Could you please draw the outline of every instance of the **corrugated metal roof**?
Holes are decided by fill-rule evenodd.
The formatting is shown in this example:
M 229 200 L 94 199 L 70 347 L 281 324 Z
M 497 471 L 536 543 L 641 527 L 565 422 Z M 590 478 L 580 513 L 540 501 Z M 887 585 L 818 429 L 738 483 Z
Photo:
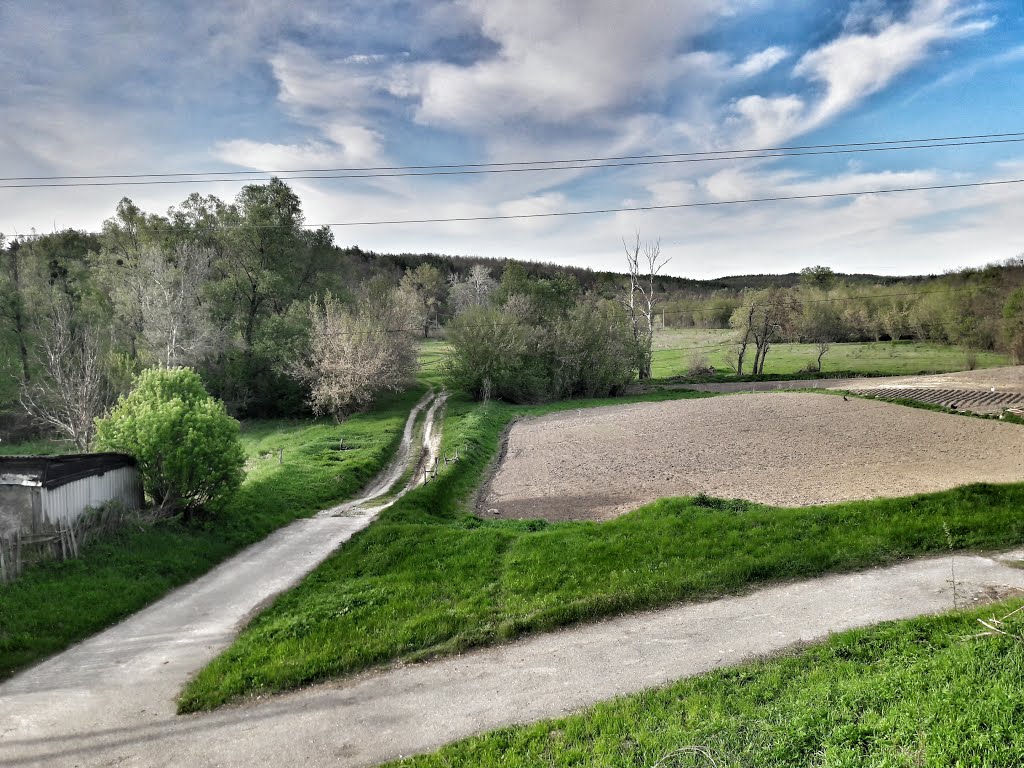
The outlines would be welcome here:
M 110 470 L 136 465 L 135 459 L 128 455 L 113 453 L 94 453 L 92 454 L 75 454 L 55 456 L 0 456 L 0 484 L 9 484 L 23 485 L 37 483 L 45 488 L 55 488 L 82 478 L 101 475 Z

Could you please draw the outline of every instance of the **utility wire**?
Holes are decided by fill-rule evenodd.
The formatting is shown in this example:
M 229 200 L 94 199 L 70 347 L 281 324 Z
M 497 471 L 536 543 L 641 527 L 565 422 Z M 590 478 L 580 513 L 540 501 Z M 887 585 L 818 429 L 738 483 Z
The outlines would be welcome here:
M 720 161 L 828 155 L 969 146 L 1024 142 L 1024 136 L 1017 138 L 994 139 L 975 141 L 934 143 L 899 146 L 869 147 L 804 151 L 767 151 L 756 154 L 723 154 L 719 156 L 689 157 L 670 159 L 627 160 L 612 162 L 564 161 L 562 165 L 523 167 L 481 168 L 464 167 L 456 170 L 406 170 L 334 173 L 319 171 L 313 176 L 299 171 L 289 172 L 296 175 L 282 175 L 282 180 L 357 179 L 451 176 L 597 169 Z M 234 178 L 158 178 L 160 174 L 148 178 L 115 176 L 94 178 L 119 179 L 100 181 L 32 181 L 32 177 L 13 177 L 0 179 L 5 182 L 14 181 L 19 183 L 1 183 L 0 189 L 130 186 L 220 183 L 239 181 L 271 181 L 272 177 L 240 179 Z M 72 179 L 78 177 L 51 177 Z
M 544 160 L 424 165 L 281 169 L 273 170 L 209 171 L 165 173 L 149 173 L 0 177 L 0 181 L 38 181 L 161 178 L 211 176 L 271 175 L 299 173 L 359 173 L 401 171 L 421 171 L 551 165 L 638 160 L 653 160 L 671 158 L 704 158 L 717 159 L 721 155 L 735 155 L 748 156 L 754 153 L 833 149 L 852 147 L 881 147 L 887 149 L 899 144 L 915 145 L 934 142 L 969 142 L 973 144 L 991 143 L 979 140 L 993 139 L 1022 140 L 1024 132 L 997 133 L 858 142 L 782 146 L 747 149 L 733 149 L 693 152 L 631 155 Z M 956 146 L 943 144 L 937 146 Z
M 773 202 L 840 198 L 853 196 L 986 187 L 1024 183 L 1024 178 L 982 182 L 904 187 L 856 191 L 775 196 L 729 200 L 610 208 L 540 213 L 418 219 L 375 220 L 324 224 L 319 226 L 344 227 L 465 222 L 548 218 L 612 213 L 694 208 Z
M 640 206 L 635 206 L 540 213 L 409 219 L 372 220 L 324 223 L 320 224 L 281 224 L 251 225 L 241 224 L 217 227 L 230 229 L 245 228 L 259 229 L 344 227 L 447 223 L 455 223 L 533 219 L 606 214 L 611 213 L 699 208 L 773 202 L 827 199 L 912 192 L 991 187 L 1011 185 L 1024 183 L 1024 178 L 989 181 L 888 188 L 883 189 L 773 196 L 740 199 Z M 174 232 L 174 228 L 153 228 L 149 232 Z M 31 238 L 43 237 L 42 233 L 20 237 Z M 81 233 L 98 235 L 102 232 L 83 232 Z

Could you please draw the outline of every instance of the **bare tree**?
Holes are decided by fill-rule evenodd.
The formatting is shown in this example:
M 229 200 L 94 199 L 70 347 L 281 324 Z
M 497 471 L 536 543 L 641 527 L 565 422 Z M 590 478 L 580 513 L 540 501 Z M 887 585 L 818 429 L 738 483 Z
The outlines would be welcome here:
M 739 332 L 733 354 L 735 358 L 735 368 L 737 376 L 743 376 L 743 367 L 747 349 L 752 337 L 752 331 L 756 309 L 756 305 L 752 303 L 735 308 L 730 320 L 730 325 Z
M 140 267 L 131 277 L 142 282 L 138 290 L 142 312 L 142 332 L 150 352 L 159 364 L 169 367 L 195 364 L 213 345 L 217 335 L 202 300 L 201 291 L 210 273 L 213 256 L 211 251 L 190 240 L 176 244 L 167 250 L 153 246 L 145 246 L 140 253 Z
M 793 336 L 800 314 L 800 303 L 792 292 L 785 289 L 772 288 L 750 293 L 744 297 L 745 304 L 735 310 L 730 323 L 738 331 L 737 344 L 737 375 L 742 375 L 742 367 L 748 344 L 752 341 L 755 347 L 755 355 L 752 368 L 753 375 L 763 375 L 765 360 L 772 343 L 780 339 Z
M 655 308 L 657 301 L 655 294 L 655 279 L 671 258 L 660 258 L 660 241 L 649 241 L 642 243 L 638 232 L 632 246 L 623 241 L 629 279 L 629 286 L 620 298 L 620 302 L 627 314 L 638 353 L 638 373 L 641 380 L 650 379 L 653 353 L 653 335 L 655 324 Z
M 395 332 L 398 298 L 383 307 L 371 307 L 364 305 L 353 311 L 329 294 L 321 302 L 314 299 L 309 305 L 310 345 L 306 355 L 294 365 L 293 374 L 309 384 L 310 390 L 309 403 L 316 415 L 333 415 L 339 419 L 368 404 L 382 391 L 400 391 L 413 376 L 416 363 L 416 346 L 410 333 Z
M 486 306 L 497 284 L 491 276 L 489 269 L 482 265 L 474 265 L 465 280 L 461 280 L 454 273 L 449 279 L 449 303 L 454 314 L 458 315 L 472 307 Z
M 75 321 L 70 299 L 54 290 L 50 295 L 49 310 L 36 323 L 37 348 L 36 356 L 43 375 L 21 388 L 21 402 L 26 411 L 39 423 L 70 439 L 79 451 L 87 451 L 94 432 L 94 420 L 101 415 L 113 399 L 108 380 L 104 351 L 96 330 L 88 324 Z

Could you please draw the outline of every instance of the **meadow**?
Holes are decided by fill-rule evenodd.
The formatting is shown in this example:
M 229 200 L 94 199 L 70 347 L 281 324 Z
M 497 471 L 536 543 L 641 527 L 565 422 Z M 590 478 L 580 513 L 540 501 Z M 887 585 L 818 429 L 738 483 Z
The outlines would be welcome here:
M 913 341 L 833 343 L 822 359 L 822 372 L 826 374 L 841 372 L 862 375 L 895 375 L 954 372 L 974 367 L 981 368 L 1010 365 L 1009 357 L 1003 354 L 975 351 L 948 345 Z M 735 332 L 724 329 L 670 329 L 657 330 L 654 341 L 653 377 L 660 379 L 687 375 L 691 366 L 702 359 L 721 373 L 730 373 L 727 354 Z M 814 344 L 779 343 L 770 347 L 765 368 L 765 375 L 798 374 L 816 365 L 818 352 Z M 754 356 L 752 345 L 748 352 L 747 369 Z

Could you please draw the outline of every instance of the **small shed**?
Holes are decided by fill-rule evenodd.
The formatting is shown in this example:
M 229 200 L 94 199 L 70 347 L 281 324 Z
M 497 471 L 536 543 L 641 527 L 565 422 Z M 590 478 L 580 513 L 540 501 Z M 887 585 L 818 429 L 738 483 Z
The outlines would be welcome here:
M 19 534 L 23 537 L 44 534 L 73 525 L 87 508 L 100 506 L 108 502 L 117 501 L 128 511 L 138 510 L 143 504 L 142 483 L 134 458 L 122 454 L 106 453 L 50 456 L 24 456 L 0 457 L 0 538 Z

